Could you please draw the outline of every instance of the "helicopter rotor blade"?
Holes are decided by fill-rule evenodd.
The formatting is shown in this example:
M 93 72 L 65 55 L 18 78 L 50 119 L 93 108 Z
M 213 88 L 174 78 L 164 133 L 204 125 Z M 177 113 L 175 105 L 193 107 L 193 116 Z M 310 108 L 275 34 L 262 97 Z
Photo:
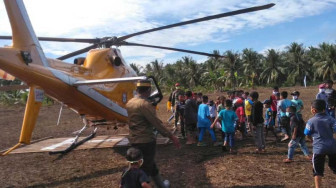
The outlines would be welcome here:
M 147 30 L 142 31 L 127 35 L 121 37 L 117 37 L 119 41 L 123 41 L 130 38 L 135 36 L 152 32 L 166 29 L 181 26 L 196 23 L 210 20 L 217 19 L 219 18 L 232 16 L 245 13 L 257 11 L 267 9 L 272 7 L 276 4 L 272 3 L 271 4 L 267 4 L 265 5 L 252 7 L 229 12 L 205 17 L 191 20 L 177 23 L 164 26 Z
M 222 56 L 208 53 L 195 51 L 182 49 L 167 47 L 160 46 L 150 45 L 135 43 L 128 42 L 124 42 L 119 45 L 121 46 L 139 46 L 144 47 L 155 48 L 169 50 L 182 52 L 194 54 L 207 56 L 212 57 L 224 57 L 226 56 Z
M 91 39 L 75 38 L 65 38 L 49 37 L 38 37 L 38 40 L 42 41 L 46 41 L 61 42 L 71 42 L 88 43 L 96 43 L 100 42 L 100 39 L 96 38 L 97 39 Z M 12 36 L 0 36 L 0 39 L 12 40 Z
M 60 57 L 56 59 L 62 60 L 67 59 L 80 54 L 87 52 L 92 49 L 94 49 L 98 47 L 100 45 L 98 44 L 94 44 L 92 45 L 87 47 L 80 50 L 78 50 L 74 52 L 68 54 Z

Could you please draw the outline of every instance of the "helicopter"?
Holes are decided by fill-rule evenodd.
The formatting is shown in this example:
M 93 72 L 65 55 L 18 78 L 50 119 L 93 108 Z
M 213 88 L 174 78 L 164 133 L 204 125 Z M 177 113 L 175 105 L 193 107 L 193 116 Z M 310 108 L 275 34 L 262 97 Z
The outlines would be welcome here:
M 148 76 L 137 76 L 133 69 L 127 64 L 122 56 L 121 51 L 116 47 L 123 46 L 136 46 L 154 48 L 222 58 L 223 56 L 207 53 L 169 47 L 151 45 L 128 42 L 126 40 L 132 37 L 144 34 L 180 26 L 226 17 L 267 9 L 275 5 L 275 3 L 243 9 L 186 21 L 142 31 L 119 37 L 114 36 L 108 37 L 90 39 L 80 38 L 71 38 L 37 37 L 34 31 L 27 12 L 24 5 L 23 0 L 4 0 L 5 5 L 12 30 L 12 36 L 0 36 L 0 39 L 8 40 L 12 40 L 12 46 L 7 46 L 0 49 L 0 68 L 4 71 L 1 75 L 12 75 L 11 80 L 14 77 L 24 82 L 29 89 L 29 93 L 26 105 L 19 142 L 1 155 L 5 155 L 24 144 L 30 144 L 32 135 L 44 96 L 46 95 L 75 111 L 82 118 L 84 125 L 82 129 L 78 131 L 73 143 L 66 149 L 62 151 L 50 152 L 50 154 L 62 153 L 66 153 L 95 136 L 97 129 L 100 125 L 115 124 L 119 122 L 127 123 L 128 117 L 125 105 L 135 94 L 136 82 L 140 80 L 150 80 L 152 83 L 152 93 L 149 99 L 155 107 L 163 98 L 160 88 L 154 77 Z M 87 47 L 62 56 L 55 59 L 47 58 L 44 53 L 39 41 L 66 42 L 73 42 L 86 43 L 91 44 Z M 80 134 L 89 127 L 93 128 L 92 133 L 83 140 L 78 141 Z M 62 61 L 87 52 L 86 58 L 76 58 L 73 64 Z

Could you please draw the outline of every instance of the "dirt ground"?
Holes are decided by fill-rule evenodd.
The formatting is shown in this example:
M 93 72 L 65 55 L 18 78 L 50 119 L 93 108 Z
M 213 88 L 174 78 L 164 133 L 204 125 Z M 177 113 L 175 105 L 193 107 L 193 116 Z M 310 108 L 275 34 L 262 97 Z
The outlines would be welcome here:
M 304 158 L 299 148 L 295 155 L 294 162 L 290 164 L 285 164 L 281 161 L 286 158 L 287 150 L 287 143 L 276 143 L 274 136 L 270 135 L 266 139 L 266 152 L 262 154 L 255 154 L 254 142 L 252 137 L 242 141 L 236 138 L 237 154 L 223 153 L 220 147 L 198 147 L 194 145 L 188 146 L 184 144 L 186 140 L 180 140 L 183 148 L 177 149 L 171 144 L 158 146 L 156 158 L 161 174 L 165 179 L 169 179 L 172 187 L 236 187 L 313 187 L 312 164 Z M 75 150 L 64 156 L 52 155 L 44 153 L 11 154 L 0 158 L 0 187 L 118 187 L 122 171 L 126 166 L 124 155 L 127 148 L 108 148 L 103 149 Z M 68 109 L 63 110 L 60 126 L 56 126 L 60 105 L 55 105 L 42 107 L 33 136 L 33 140 L 49 137 L 70 137 L 72 132 L 78 130 L 82 127 L 82 123 L 78 115 Z M 18 140 L 25 106 L 0 106 L 0 151 L 16 144 Z M 294 87 L 290 88 L 281 88 L 281 90 L 293 91 L 297 90 L 301 92 L 301 97 L 305 104 L 304 119 L 308 120 L 311 116 L 310 111 L 310 102 L 314 99 L 317 92 L 317 87 Z M 336 179 L 330 169 L 326 167 L 323 183 L 325 187 L 333 187 L 336 183 Z M 164 123 L 170 115 L 165 109 L 166 98 L 160 103 L 158 114 Z M 100 135 L 126 133 L 125 128 L 116 130 L 103 128 L 98 130 Z M 256 88 L 260 95 L 260 100 L 266 99 L 271 93 L 271 88 Z M 210 99 L 215 99 L 220 93 L 209 94 Z M 311 152 L 311 143 L 307 143 Z M 209 142 L 211 140 L 206 136 Z

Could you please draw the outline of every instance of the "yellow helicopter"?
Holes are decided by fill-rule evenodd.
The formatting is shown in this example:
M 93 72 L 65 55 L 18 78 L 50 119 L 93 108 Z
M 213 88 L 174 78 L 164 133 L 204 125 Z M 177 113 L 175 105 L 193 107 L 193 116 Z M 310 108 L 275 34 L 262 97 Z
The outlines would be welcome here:
M 35 33 L 22 0 L 4 0 L 5 5 L 12 29 L 12 36 L 0 36 L 0 39 L 12 40 L 12 46 L 0 48 L 0 70 L 0 77 L 13 79 L 15 77 L 26 83 L 29 88 L 29 93 L 24 116 L 19 143 L 2 154 L 5 155 L 17 148 L 22 144 L 30 144 L 32 134 L 39 112 L 40 107 L 45 94 L 57 101 L 58 101 L 72 109 L 82 117 L 85 126 L 78 132 L 72 145 L 64 151 L 54 152 L 57 153 L 65 153 L 73 149 L 82 143 L 94 137 L 98 126 L 120 122 L 127 122 L 128 115 L 124 105 L 134 96 L 136 81 L 148 79 L 152 81 L 154 89 L 150 99 L 154 105 L 161 101 L 162 95 L 159 87 L 154 77 L 137 76 L 133 70 L 124 60 L 119 49 L 111 47 L 126 46 L 138 46 L 163 49 L 216 57 L 216 55 L 207 53 L 168 47 L 150 45 L 127 42 L 125 40 L 138 35 L 199 22 L 246 13 L 270 8 L 275 4 L 270 4 L 238 10 L 197 19 L 187 21 L 138 32 L 120 37 L 109 37 L 90 39 L 60 38 L 44 37 L 37 37 Z M 88 43 L 92 45 L 87 47 L 55 59 L 49 59 L 44 54 L 39 41 L 74 42 Z M 89 127 L 93 127 L 93 133 L 78 143 L 78 139 L 82 132 Z M 86 58 L 79 58 L 75 59 L 74 64 L 70 64 L 62 61 L 62 60 L 73 57 L 88 52 Z

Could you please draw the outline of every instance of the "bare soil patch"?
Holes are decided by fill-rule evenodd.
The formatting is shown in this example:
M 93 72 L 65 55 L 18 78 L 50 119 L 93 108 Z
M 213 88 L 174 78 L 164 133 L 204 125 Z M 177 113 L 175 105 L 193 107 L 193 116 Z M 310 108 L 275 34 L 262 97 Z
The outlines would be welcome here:
M 304 158 L 299 148 L 295 155 L 294 162 L 290 164 L 285 164 L 281 161 L 286 158 L 287 150 L 287 143 L 276 143 L 273 136 L 269 135 L 266 140 L 267 150 L 264 154 L 254 154 L 255 149 L 253 136 L 241 142 L 237 139 L 237 154 L 223 153 L 220 147 L 198 147 L 194 145 L 190 146 L 185 145 L 185 140 L 181 140 L 182 148 L 178 150 L 171 144 L 157 147 L 156 161 L 164 178 L 169 179 L 172 187 L 300 187 L 313 187 L 312 164 Z M 122 170 L 126 167 L 124 155 L 127 148 L 107 148 L 102 149 L 76 150 L 64 156 L 51 156 L 47 153 L 11 154 L 0 158 L 0 187 L 118 187 Z M 33 136 L 33 140 L 49 137 L 70 137 L 72 132 L 79 130 L 82 126 L 81 118 L 69 109 L 63 109 L 61 124 L 56 126 L 60 105 L 43 106 Z M 18 142 L 24 110 L 24 106 L 0 106 L 0 150 L 10 147 Z M 310 102 L 314 99 L 317 92 L 317 87 L 294 87 L 290 88 L 281 88 L 281 90 L 293 91 L 298 89 L 305 104 L 304 119 L 308 120 L 311 116 L 310 111 Z M 336 183 L 336 178 L 326 165 L 323 181 L 324 187 L 333 187 Z M 158 114 L 164 123 L 171 114 L 166 111 L 165 106 L 166 98 L 160 103 Z M 98 132 L 99 135 L 127 133 L 127 128 L 122 128 L 117 130 L 100 128 Z M 260 101 L 268 98 L 271 93 L 271 88 L 256 88 L 260 95 Z M 209 98 L 214 99 L 222 93 L 211 93 Z M 308 144 L 311 152 L 311 143 Z

